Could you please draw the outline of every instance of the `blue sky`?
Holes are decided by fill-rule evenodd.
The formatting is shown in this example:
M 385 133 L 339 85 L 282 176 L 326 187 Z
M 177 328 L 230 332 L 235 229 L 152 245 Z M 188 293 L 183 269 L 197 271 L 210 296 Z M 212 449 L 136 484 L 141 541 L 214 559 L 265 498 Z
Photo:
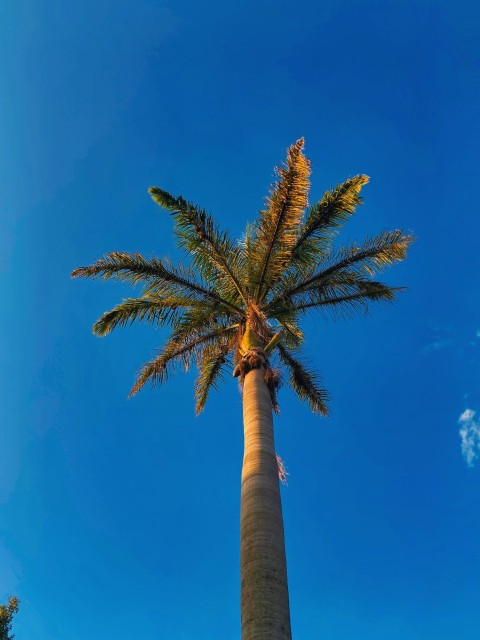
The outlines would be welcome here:
M 121 285 L 69 280 L 69 272 L 110 250 L 139 251 L 149 256 L 177 255 L 169 217 L 152 203 L 145 189 L 153 183 L 204 205 L 237 237 L 260 208 L 287 146 L 303 134 L 313 166 L 311 200 L 348 176 L 365 172 L 373 178 L 364 191 L 365 204 L 342 234 L 346 240 L 401 226 L 418 236 L 407 261 L 388 272 L 387 282 L 410 287 L 395 306 L 377 307 L 369 316 L 338 323 L 308 322 L 306 348 L 333 397 L 331 418 L 317 418 L 283 389 L 276 429 L 277 448 L 289 471 L 289 486 L 282 489 L 294 638 L 336 640 L 478 640 L 480 633 L 479 483 L 480 479 L 480 324 L 477 196 L 479 99 L 478 68 L 480 11 L 477 3 L 439 1 L 221 2 L 102 0 L 78 3 L 44 0 L 6 1 L 0 9 L 2 71 L 0 75 L 2 231 L 0 238 L 1 317 L 0 494 L 0 602 L 15 592 L 22 602 L 15 624 L 16 640 L 157 639 L 202 640 L 239 638 L 239 491 L 242 454 L 241 401 L 235 381 L 229 379 L 198 419 L 193 416 L 192 374 L 180 375 L 166 387 L 126 400 L 136 370 L 162 342 L 164 333 L 141 325 L 99 340 L 91 334 L 92 321 L 130 292 Z

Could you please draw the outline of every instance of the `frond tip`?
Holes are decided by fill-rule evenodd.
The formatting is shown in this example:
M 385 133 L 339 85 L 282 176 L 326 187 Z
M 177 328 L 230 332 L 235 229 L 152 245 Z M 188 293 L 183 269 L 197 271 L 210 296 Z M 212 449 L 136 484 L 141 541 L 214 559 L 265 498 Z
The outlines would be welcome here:
M 278 180 L 267 199 L 266 208 L 261 214 L 255 229 L 253 243 L 257 266 L 255 270 L 253 285 L 256 297 L 260 301 L 264 299 L 272 284 L 278 280 L 289 263 L 301 226 L 304 210 L 308 203 L 309 179 L 311 170 L 309 161 L 303 154 L 304 139 L 300 138 L 296 143 L 289 148 L 285 165 L 276 169 Z
M 160 327 L 174 318 L 178 304 L 175 300 L 164 299 L 157 297 L 144 296 L 140 298 L 132 298 L 126 299 L 121 303 L 111 310 L 104 313 L 95 323 L 93 327 L 93 333 L 99 336 L 106 336 L 118 326 L 125 326 L 131 324 L 136 321 L 145 321 Z
M 369 182 L 369 177 L 363 174 L 347 179 L 344 183 L 325 193 L 322 199 L 310 208 L 303 226 L 292 253 L 293 261 L 308 263 L 317 256 L 328 251 L 333 239 L 338 231 L 354 212 L 363 199 L 359 195 L 362 187 Z
M 295 358 L 289 350 L 282 345 L 278 345 L 278 349 L 281 359 L 289 371 L 289 377 L 288 381 L 291 387 L 296 393 L 301 400 L 307 401 L 312 411 L 325 416 L 328 415 L 328 408 L 327 403 L 329 399 L 328 393 L 319 386 L 320 380 L 319 376 L 314 372 L 307 369 L 305 365 Z
M 195 399 L 196 397 L 195 412 L 198 416 L 204 409 L 209 393 L 212 388 L 216 389 L 219 380 L 223 379 L 222 373 L 226 364 L 230 364 L 230 358 L 228 358 L 228 345 L 210 350 L 206 349 L 200 359 L 198 365 L 199 373 L 195 385 Z

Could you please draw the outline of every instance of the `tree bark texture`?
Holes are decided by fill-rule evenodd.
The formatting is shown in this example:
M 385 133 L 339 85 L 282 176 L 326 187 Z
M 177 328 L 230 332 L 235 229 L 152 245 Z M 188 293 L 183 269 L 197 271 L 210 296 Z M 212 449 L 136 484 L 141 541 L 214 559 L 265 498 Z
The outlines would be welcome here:
M 284 536 L 277 460 L 274 443 L 272 408 L 270 394 L 264 379 L 264 368 L 250 370 L 244 378 L 243 401 L 244 431 L 245 445 L 242 475 L 241 512 L 241 600 L 242 640 L 291 640 L 291 633 Z

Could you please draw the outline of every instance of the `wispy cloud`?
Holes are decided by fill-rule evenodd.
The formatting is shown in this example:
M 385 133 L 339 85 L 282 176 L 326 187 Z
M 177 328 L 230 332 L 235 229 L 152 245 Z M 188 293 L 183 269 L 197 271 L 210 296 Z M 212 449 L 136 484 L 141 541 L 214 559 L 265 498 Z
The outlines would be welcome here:
M 458 422 L 460 426 L 459 435 L 460 433 L 462 454 L 468 466 L 473 467 L 476 460 L 480 455 L 480 420 L 475 418 L 476 412 L 471 409 L 466 409 L 460 416 Z
M 451 339 L 442 339 L 431 343 L 422 348 L 420 352 L 423 355 L 427 354 L 444 349 L 450 347 L 454 347 L 454 341 Z
M 436 339 L 422 348 L 419 353 L 422 355 L 426 355 L 448 348 L 455 347 L 457 355 L 463 355 L 467 347 L 477 348 L 479 346 L 480 333 L 480 329 L 477 329 L 475 335 L 475 339 L 470 338 L 469 342 L 465 342 L 465 338 L 462 339 L 454 336 L 452 338 L 453 328 L 446 326 L 442 326 L 438 324 L 431 322 L 431 327 L 436 334 L 444 334 L 444 336 L 440 335 L 436 335 Z M 451 337 L 448 336 L 449 333 Z

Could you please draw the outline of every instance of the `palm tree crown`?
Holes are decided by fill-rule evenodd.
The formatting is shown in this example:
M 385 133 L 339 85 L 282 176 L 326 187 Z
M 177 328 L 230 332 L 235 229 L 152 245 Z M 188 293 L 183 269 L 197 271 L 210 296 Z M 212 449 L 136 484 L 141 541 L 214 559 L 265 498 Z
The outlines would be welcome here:
M 162 350 L 141 368 L 130 395 L 135 394 L 146 382 L 163 383 L 178 364 L 187 369 L 193 361 L 199 368 L 195 385 L 196 413 L 203 409 L 211 388 L 216 386 L 230 365 L 241 379 L 262 360 L 274 408 L 281 373 L 285 372 L 288 383 L 300 398 L 307 401 L 314 412 L 326 414 L 328 397 L 317 374 L 306 366 L 298 353 L 303 341 L 300 320 L 311 309 L 339 314 L 368 309 L 369 303 L 378 300 L 392 301 L 399 289 L 373 279 L 375 274 L 396 261 L 404 259 L 412 236 L 401 230 L 384 231 L 361 242 L 339 248 L 334 247 L 335 236 L 361 202 L 360 189 L 369 181 L 366 175 L 356 175 L 326 193 L 321 200 L 308 206 L 310 163 L 303 153 L 304 140 L 300 139 L 289 148 L 285 164 L 276 169 L 277 179 L 256 222 L 247 227 L 244 237 L 237 242 L 221 229 L 209 213 L 180 196 L 175 197 L 155 186 L 148 189 L 154 201 L 173 215 L 175 230 L 180 246 L 191 260 L 188 266 L 174 266 L 170 261 L 157 258 L 146 259 L 139 253 L 112 252 L 97 260 L 95 264 L 73 270 L 72 277 L 110 278 L 144 286 L 139 296 L 127 299 L 100 317 L 92 329 L 96 335 L 105 336 L 116 327 L 143 320 L 158 326 L 170 326 L 171 333 Z

